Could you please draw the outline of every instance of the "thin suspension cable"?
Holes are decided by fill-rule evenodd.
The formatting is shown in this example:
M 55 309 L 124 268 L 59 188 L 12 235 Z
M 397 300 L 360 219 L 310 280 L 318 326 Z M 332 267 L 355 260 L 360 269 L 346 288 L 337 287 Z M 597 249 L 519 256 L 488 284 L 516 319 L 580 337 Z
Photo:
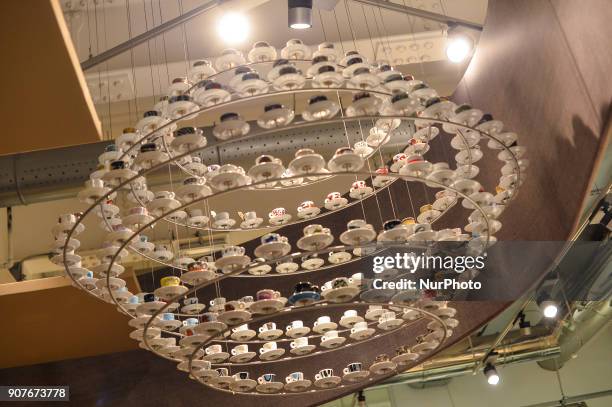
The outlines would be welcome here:
M 108 105 L 107 103 L 108 110 L 109 124 L 110 130 L 109 135 L 109 139 L 112 139 L 113 127 L 112 122 L 111 103 L 110 86 L 107 86 L 107 93 Z M 107 31 L 106 6 L 103 9 L 103 14 L 104 36 L 104 48 L 107 49 L 108 47 Z M 106 75 L 109 79 L 109 69 L 108 60 L 105 63 Z
M 373 56 L 373 60 L 377 62 L 377 54 L 376 49 L 374 45 L 372 34 L 368 23 L 364 5 L 362 3 L 361 5 L 361 9 L 363 14 L 364 20 L 366 27 L 372 50 Z
M 171 84 L 170 83 L 170 79 L 168 63 L 167 50 L 166 41 L 166 37 L 165 32 L 161 34 L 163 46 L 164 60 L 166 71 L 167 81 L 167 85 Z M 161 0 L 158 0 L 158 4 L 160 20 L 160 24 L 163 24 L 164 20 L 163 18 L 163 14 L 161 4 Z
M 338 33 L 341 49 L 343 54 L 345 54 L 345 52 L 341 34 L 338 21 L 336 12 L 334 7 L 333 11 L 334 17 L 334 18 L 336 25 L 336 26 Z
M 154 45 L 155 55 L 156 68 L 157 74 L 157 79 L 160 97 L 163 94 L 161 80 L 160 66 L 158 53 L 159 45 L 159 36 L 156 36 Z M 155 27 L 156 25 L 155 14 L 154 10 L 153 0 L 150 0 L 150 4 L 152 19 L 152 26 Z
M 156 101 L 156 91 L 154 82 L 154 78 L 151 53 L 150 40 L 146 41 L 148 53 L 148 60 L 150 71 L 151 82 L 152 90 L 152 104 L 155 105 Z M 148 18 L 146 6 L 146 2 L 143 0 L 142 5 L 143 3 L 143 8 L 145 23 L 145 29 L 147 32 L 149 28 L 148 23 Z
M 320 9 L 321 8 L 317 8 L 317 10 L 319 17 L 320 22 L 323 33 L 325 43 L 326 41 L 327 43 L 327 37 L 326 32 L 323 21 L 322 16 Z
M 389 47 L 385 45 L 383 36 L 380 29 L 376 15 L 376 10 L 373 8 L 371 8 L 375 26 L 376 28 L 377 35 L 380 40 L 380 43 L 382 47 L 383 52 L 388 63 L 390 63 L 390 58 L 388 53 L 389 51 Z
M 185 70 L 186 68 L 185 74 L 187 77 L 189 70 L 190 62 L 188 45 L 186 33 L 186 23 L 182 22 L 181 26 L 183 41 L 183 48 L 185 59 Z M 183 4 L 182 0 L 177 0 L 178 2 L 180 15 L 183 15 Z
M 131 67 L 134 84 L 134 95 L 135 111 L 136 119 L 137 121 L 139 116 L 138 97 L 138 93 L 137 80 L 135 71 L 134 52 L 134 48 L 130 48 Z M 126 0 L 126 10 L 128 26 L 128 39 L 131 40 L 132 36 L 131 18 L 130 5 L 130 0 Z
M 343 3 L 347 17 L 348 24 L 349 26 L 349 30 L 351 34 L 354 50 L 357 51 L 356 39 L 352 24 L 352 20 L 351 17 L 347 3 L 347 0 L 344 0 Z

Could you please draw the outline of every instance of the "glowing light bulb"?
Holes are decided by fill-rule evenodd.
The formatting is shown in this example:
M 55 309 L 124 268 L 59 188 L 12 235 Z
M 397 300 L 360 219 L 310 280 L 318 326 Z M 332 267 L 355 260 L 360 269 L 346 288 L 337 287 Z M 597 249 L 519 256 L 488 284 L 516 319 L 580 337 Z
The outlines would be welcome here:
M 458 37 L 452 37 L 448 39 L 448 44 L 446 49 L 446 53 L 447 57 L 451 62 L 455 63 L 459 63 L 463 61 L 470 53 L 472 49 L 472 43 L 468 38 L 461 36 Z
M 249 32 L 249 23 L 245 16 L 237 13 L 227 13 L 220 19 L 218 26 L 218 32 L 220 37 L 226 42 L 230 44 L 237 44 L 245 41 Z

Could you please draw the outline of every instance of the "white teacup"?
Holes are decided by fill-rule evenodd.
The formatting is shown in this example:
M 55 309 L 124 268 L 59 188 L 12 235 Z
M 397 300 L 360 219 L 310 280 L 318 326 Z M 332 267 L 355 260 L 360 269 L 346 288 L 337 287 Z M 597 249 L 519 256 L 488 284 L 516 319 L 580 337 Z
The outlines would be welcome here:
M 244 324 L 232 329 L 233 332 L 239 332 L 248 330 L 248 324 Z
M 244 247 L 238 246 L 227 246 L 229 247 L 225 247 L 222 251 L 222 257 L 236 256 L 240 256 L 244 255 L 245 251 Z
M 250 211 L 245 213 L 244 214 L 244 220 L 252 220 L 257 219 L 257 215 L 255 211 Z
M 224 297 L 217 297 L 210 301 L 210 303 L 211 307 L 218 308 L 224 308 L 226 302 L 226 298 Z
M 264 324 L 258 329 L 260 333 L 265 332 L 271 330 L 275 330 L 276 328 L 276 323 L 272 322 L 268 322 Z
M 347 310 L 343 313 L 343 317 L 354 317 L 358 315 L 356 310 Z
M 315 322 L 314 321 L 314 326 L 318 326 L 317 325 L 331 322 L 331 318 L 328 316 L 319 316 Z
M 364 321 L 363 321 L 356 323 L 351 329 L 351 333 L 354 333 L 362 331 L 368 328 L 368 323 Z
M 222 348 L 220 344 L 215 344 L 207 347 L 205 350 L 206 355 L 210 355 L 215 354 L 222 352 Z
M 263 344 L 259 351 L 260 353 L 261 354 L 262 354 L 269 351 L 276 350 L 277 348 L 277 343 L 273 341 L 271 341 Z
M 299 320 L 293 320 L 290 325 L 287 326 L 287 330 L 295 329 L 298 328 L 302 328 L 303 326 L 303 321 Z
M 290 343 L 290 346 L 292 349 L 301 347 L 309 345 L 308 344 L 308 337 L 300 337 L 302 338 L 297 338 Z
M 304 378 L 304 376 L 302 372 L 294 372 L 285 378 L 286 383 L 290 383 L 303 380 Z
M 361 285 L 363 281 L 364 274 L 362 273 L 354 273 L 349 279 L 350 284 L 356 286 L 361 286 Z
M 380 316 L 379 321 L 380 322 L 384 322 L 395 319 L 395 313 L 392 311 L 386 311 Z
M 229 213 L 230 212 L 217 212 L 219 213 L 215 213 L 214 216 L 215 221 L 221 221 L 228 220 L 230 216 Z
M 246 344 L 241 344 L 243 345 L 239 345 L 231 349 L 231 354 L 234 355 L 238 355 L 246 353 L 250 350 L 248 350 L 248 345 Z
M 333 339 L 338 338 L 338 331 L 336 330 L 331 330 L 326 332 L 325 332 L 321 339 L 323 343 L 324 342 Z

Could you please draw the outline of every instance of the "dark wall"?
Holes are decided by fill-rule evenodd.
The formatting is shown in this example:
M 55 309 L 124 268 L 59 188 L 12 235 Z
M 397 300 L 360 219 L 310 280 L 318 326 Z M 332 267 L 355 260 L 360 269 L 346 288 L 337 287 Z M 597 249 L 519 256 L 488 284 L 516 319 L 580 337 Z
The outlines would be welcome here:
M 589 186 L 588 180 L 594 167 L 606 124 L 609 119 L 612 100 L 612 51 L 609 44 L 612 33 L 612 4 L 607 0 L 594 0 L 586 2 L 567 0 L 490 0 L 485 28 L 474 57 L 455 94 L 455 100 L 467 102 L 487 110 L 518 134 L 520 143 L 527 146 L 531 166 L 528 171 L 528 177 L 517 198 L 501 218 L 502 222 L 516 219 L 509 228 L 503 228 L 498 237 L 508 240 L 562 240 L 568 237 L 579 215 L 582 201 Z
M 507 240 L 563 240 L 568 237 L 577 218 L 602 139 L 603 128 L 609 116 L 612 93 L 612 52 L 610 48 L 612 9 L 608 0 L 590 0 L 586 2 L 566 0 L 491 0 L 485 28 L 475 56 L 454 98 L 469 102 L 488 111 L 505 122 L 507 127 L 519 133 L 521 142 L 529 148 L 530 167 L 529 176 L 516 200 L 500 219 L 507 225 L 498 236 Z M 73 406 L 121 406 L 142 405 L 153 406 L 244 405 L 261 402 L 267 405 L 288 404 L 298 406 L 314 404 L 343 394 L 337 393 L 255 399 L 239 396 L 230 397 L 204 388 L 190 381 L 166 361 L 140 351 L 0 371 L 0 384 L 70 384 L 73 388 Z M 467 329 L 452 339 L 457 339 L 493 317 L 506 306 L 502 303 L 478 304 L 463 304 L 461 326 Z M 318 360 L 333 363 L 332 357 L 327 356 Z M 541 272 L 532 276 L 534 282 L 542 276 Z M 369 348 L 367 357 L 377 350 Z M 314 368 L 305 364 L 303 370 Z

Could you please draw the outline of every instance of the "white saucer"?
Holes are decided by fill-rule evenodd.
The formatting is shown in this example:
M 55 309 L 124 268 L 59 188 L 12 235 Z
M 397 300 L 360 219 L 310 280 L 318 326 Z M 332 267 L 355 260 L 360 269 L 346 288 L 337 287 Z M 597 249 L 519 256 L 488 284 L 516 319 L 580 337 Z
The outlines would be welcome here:
M 250 257 L 243 255 L 236 255 L 234 256 L 225 256 L 220 258 L 215 261 L 215 265 L 219 270 L 220 268 L 224 274 L 230 272 L 246 267 L 250 262 Z
M 333 252 L 329 254 L 328 259 L 332 264 L 338 264 L 343 263 L 349 261 L 352 257 L 350 253 L 345 251 L 339 251 L 337 252 Z
M 227 388 L 235 381 L 234 377 L 230 376 L 215 376 L 210 379 L 210 384 L 220 388 Z
M 269 350 L 260 354 L 259 358 L 262 360 L 266 361 L 275 360 L 281 357 L 285 353 L 285 349 L 281 348 L 276 348 L 278 349 Z
M 320 208 L 315 206 L 316 207 L 311 207 L 299 210 L 298 211 L 298 218 L 303 219 L 308 219 L 316 216 L 320 214 L 321 210 Z
M 181 204 L 178 200 L 170 198 L 158 198 L 153 200 L 148 204 L 148 208 L 151 213 L 156 216 L 160 216 L 165 213 L 175 209 L 181 206 Z
M 264 181 L 270 179 L 280 179 L 285 169 L 282 164 L 274 162 L 267 162 L 265 163 L 257 164 L 249 169 L 248 174 L 253 180 L 255 182 Z
M 258 338 L 268 341 L 274 340 L 278 338 L 284 334 L 284 332 L 280 329 L 274 329 L 272 330 L 268 330 L 261 332 L 258 334 Z
M 191 184 L 187 185 L 183 185 L 178 188 L 176 192 L 177 197 L 184 203 L 188 203 L 200 198 L 204 198 L 213 194 L 212 189 L 205 185 Z
M 289 164 L 289 170 L 295 175 L 299 175 L 313 173 L 319 173 L 324 168 L 326 163 L 321 155 L 317 154 L 307 154 L 298 157 L 292 160 Z
M 199 324 L 194 327 L 194 331 L 199 334 L 202 334 L 210 336 L 219 334 L 227 329 L 227 325 L 225 323 L 218 321 L 214 321 L 212 322 L 203 322 Z
M 363 371 L 354 372 L 350 372 L 343 375 L 343 380 L 352 383 L 364 380 L 365 379 L 371 374 L 368 370 L 361 370 Z
M 328 389 L 336 387 L 340 384 L 342 380 L 340 377 L 336 376 L 332 376 L 328 377 L 319 379 L 314 382 L 314 386 L 320 388 L 324 389 Z
M 264 243 L 255 248 L 254 252 L 255 256 L 259 258 L 263 258 L 269 260 L 277 259 L 286 255 L 291 251 L 291 245 L 286 242 L 277 241 L 279 242 Z
M 264 275 L 270 272 L 272 268 L 270 265 L 266 264 L 262 264 L 262 265 L 253 266 L 248 269 L 248 273 L 252 275 Z
M 407 241 L 410 234 L 407 228 L 400 226 L 392 229 L 380 232 L 377 238 L 378 241 L 383 242 L 403 242 Z
M 388 374 L 395 370 L 397 366 L 395 362 L 394 362 L 390 360 L 388 361 L 384 361 L 375 363 L 371 365 L 369 369 L 371 373 L 378 375 L 383 375 Z
M 247 321 L 251 318 L 251 313 L 247 311 L 243 310 L 236 310 L 232 311 L 227 311 L 223 312 L 218 315 L 218 321 L 222 322 L 228 325 L 236 325 L 241 324 Z
M 155 290 L 154 294 L 162 300 L 167 301 L 179 295 L 183 295 L 188 291 L 187 287 L 180 285 L 175 286 L 171 286 L 161 287 Z
M 417 310 L 411 309 L 407 309 L 402 315 L 402 319 L 409 321 L 413 321 L 422 318 L 423 314 Z
M 349 193 L 349 196 L 354 199 L 362 199 L 369 195 L 373 193 L 373 188 L 368 186 L 363 187 L 354 189 L 352 188 Z
M 368 302 L 380 303 L 389 301 L 390 299 L 396 292 L 395 290 L 385 289 L 370 289 L 361 293 L 360 297 L 363 301 Z
M 107 280 L 106 278 L 102 278 L 98 280 L 95 284 L 97 288 L 102 289 L 107 287 L 107 286 L 113 291 L 117 290 L 123 287 L 125 287 L 126 283 L 124 280 L 114 277 L 110 277 L 108 280 L 108 284 L 107 285 Z
M 428 353 L 434 350 L 438 347 L 439 343 L 440 342 L 434 341 L 429 341 L 427 342 L 423 342 L 414 346 L 413 345 L 412 351 L 421 355 L 423 355 Z
M 201 283 L 215 279 L 217 275 L 214 271 L 210 270 L 205 270 L 203 271 L 189 271 L 181 275 L 181 280 L 186 284 L 193 285 L 193 286 L 201 284 Z
M 200 228 L 204 227 L 208 224 L 209 220 L 209 217 L 202 215 L 197 215 L 199 216 L 194 216 L 187 218 L 186 223 L 188 226 Z
M 403 323 L 404 321 L 398 318 L 394 318 L 383 322 L 381 322 L 376 326 L 380 329 L 385 330 L 391 330 L 399 328 Z
M 240 354 L 231 356 L 228 360 L 232 363 L 244 363 L 248 362 L 254 358 L 257 355 L 256 352 L 249 351 L 251 352 L 247 352 Z
M 238 379 L 231 383 L 229 386 L 230 389 L 237 392 L 247 392 L 252 390 L 257 386 L 257 382 L 255 380 L 249 379 Z
M 256 386 L 256 390 L 261 393 L 268 394 L 276 393 L 280 391 L 284 388 L 284 386 L 282 382 L 269 382 L 267 383 L 259 384 Z
M 190 315 L 194 315 L 199 314 L 205 309 L 205 305 L 200 303 L 194 303 L 196 304 L 191 304 L 183 306 L 181 309 L 181 313 Z
M 344 316 L 339 320 L 340 325 L 346 328 L 352 328 L 356 323 L 365 321 L 364 320 L 364 318 L 358 315 L 354 316 Z
M 254 330 L 250 329 L 245 329 L 247 330 L 242 330 L 233 332 L 230 336 L 233 340 L 241 342 L 245 342 L 250 340 L 254 337 L 256 336 L 256 332 Z
M 262 218 L 256 217 L 258 218 L 248 219 L 241 222 L 240 227 L 243 229 L 251 229 L 259 227 L 263 222 Z
M 417 360 L 420 356 L 419 354 L 410 352 L 408 352 L 396 356 L 391 359 L 396 365 L 401 366 Z
M 212 363 L 222 363 L 227 360 L 230 356 L 229 353 L 225 352 L 221 352 L 217 353 L 204 355 L 203 359 Z
M 182 326 L 182 321 L 178 320 L 179 319 L 173 320 L 166 320 L 160 319 L 154 324 L 158 327 L 165 330 L 166 331 L 173 331 Z
M 359 171 L 363 167 L 364 163 L 364 159 L 359 155 L 355 153 L 347 153 L 334 157 L 328 162 L 327 167 L 331 172 L 354 172 Z
M 208 335 L 203 335 L 199 334 L 199 335 L 186 336 L 182 338 L 179 342 L 180 347 L 197 347 L 207 342 L 210 338 Z
M 313 383 L 309 380 L 304 380 L 294 381 L 290 383 L 285 384 L 284 388 L 288 391 L 293 392 L 303 392 L 307 390 L 312 384 Z
M 307 270 L 314 270 L 320 268 L 325 262 L 324 260 L 318 257 L 315 257 L 307 259 L 301 263 L 301 267 Z
M 285 262 L 276 265 L 276 272 L 281 274 L 285 274 L 294 272 L 298 270 L 300 266 L 296 263 L 292 262 Z
M 347 245 L 359 245 L 372 242 L 376 238 L 377 234 L 373 229 L 363 227 L 345 231 L 340 235 L 339 240 L 343 243 Z
M 325 201 L 324 205 L 326 209 L 330 210 L 330 211 L 339 209 L 347 205 L 348 201 L 346 198 L 340 197 L 341 198 L 336 198 L 331 200 L 325 199 Z
M 315 251 L 323 249 L 329 246 L 334 241 L 334 236 L 328 233 L 316 233 L 306 236 L 304 236 L 298 240 L 296 244 L 298 248 L 307 251 Z
M 229 229 L 234 226 L 236 222 L 234 219 L 228 218 L 229 219 L 214 220 L 211 227 L 224 230 Z
M 392 182 L 395 178 L 396 177 L 387 176 L 383 175 L 379 175 L 374 178 L 372 182 L 373 186 L 377 188 L 381 188 L 386 186 Z
M 278 226 L 288 223 L 291 219 L 293 217 L 289 214 L 284 214 L 286 215 L 270 217 L 268 221 L 271 225 Z
M 331 349 L 335 348 L 341 345 L 346 341 L 345 337 L 338 336 L 338 337 L 333 338 L 325 340 L 322 339 L 320 345 L 321 346 L 326 348 Z
M 150 327 L 147 331 L 147 339 L 151 339 L 155 338 L 160 337 L 161 333 L 161 329 L 157 328 Z M 129 335 L 130 338 L 135 340 L 142 341 L 144 337 L 144 329 L 139 329 L 132 331 Z
M 224 172 L 222 173 L 218 173 L 212 176 L 209 180 L 211 186 L 219 191 L 224 191 L 233 188 L 244 186 L 248 184 L 250 179 L 245 175 L 237 172 Z
M 358 341 L 366 339 L 370 337 L 375 333 L 375 329 L 373 328 L 367 328 L 362 330 L 350 333 L 350 338 L 357 341 Z
M 322 291 L 322 297 L 331 303 L 338 303 L 347 302 L 351 300 L 358 295 L 360 291 L 359 287 L 353 286 L 346 286 L 333 289 L 327 289 Z
M 254 302 L 249 306 L 249 310 L 253 313 L 260 314 L 269 314 L 277 312 L 283 309 L 287 300 L 285 297 L 277 299 L 273 299 L 259 300 Z
M 150 315 L 154 313 L 166 305 L 166 303 L 161 301 L 155 301 L 151 302 L 148 302 L 140 304 L 139 305 L 136 310 L 136 312 L 140 315 Z
M 131 319 L 128 321 L 128 325 L 136 329 L 142 329 L 151 318 L 151 316 L 147 315 L 146 316 L 142 316 Z M 154 326 L 158 324 L 158 321 L 154 321 L 151 326 Z M 155 318 L 159 320 L 159 317 Z
M 321 334 L 326 332 L 330 330 L 334 330 L 337 328 L 338 324 L 332 321 L 324 323 L 315 323 L 313 326 L 312 331 Z
M 294 339 L 299 337 L 303 337 L 309 333 L 311 329 L 309 327 L 303 326 L 304 327 L 287 329 L 286 332 L 286 336 L 287 336 Z
M 298 356 L 305 355 L 313 351 L 316 347 L 315 345 L 309 345 L 311 344 L 307 345 L 306 345 L 290 349 L 290 353 L 291 353 Z

